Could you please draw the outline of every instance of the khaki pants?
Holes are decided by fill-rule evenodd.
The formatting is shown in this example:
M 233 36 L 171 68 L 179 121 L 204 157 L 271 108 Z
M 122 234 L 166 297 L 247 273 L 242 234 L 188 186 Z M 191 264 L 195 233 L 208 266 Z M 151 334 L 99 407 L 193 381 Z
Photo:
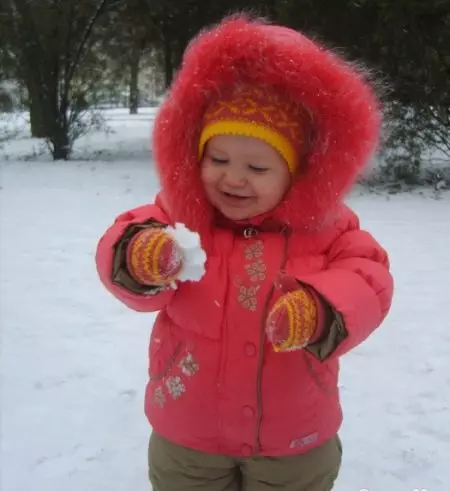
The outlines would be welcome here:
M 206 454 L 173 444 L 153 433 L 150 440 L 149 453 L 149 477 L 154 491 L 316 491 L 331 491 L 340 468 L 342 452 L 339 436 L 304 454 L 281 457 L 257 457 L 246 459 L 241 459 L 218 455 Z

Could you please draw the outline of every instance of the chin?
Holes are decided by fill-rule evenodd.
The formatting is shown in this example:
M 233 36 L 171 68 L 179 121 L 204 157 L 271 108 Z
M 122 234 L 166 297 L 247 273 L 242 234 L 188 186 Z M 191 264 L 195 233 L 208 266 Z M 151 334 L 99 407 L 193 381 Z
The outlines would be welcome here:
M 253 218 L 255 215 L 248 211 L 236 209 L 220 209 L 220 212 L 227 218 L 231 220 L 238 221 L 247 220 Z

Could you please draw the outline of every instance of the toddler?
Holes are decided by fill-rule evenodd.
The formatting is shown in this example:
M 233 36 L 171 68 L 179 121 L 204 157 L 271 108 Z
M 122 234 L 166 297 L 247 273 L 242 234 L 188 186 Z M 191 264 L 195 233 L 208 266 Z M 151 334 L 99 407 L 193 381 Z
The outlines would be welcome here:
M 97 267 L 101 280 L 109 291 L 131 309 L 144 312 L 159 311 L 152 332 L 149 350 L 150 364 L 145 409 L 153 430 L 149 450 L 149 474 L 154 491 L 330 491 L 340 470 L 342 451 L 338 433 L 342 420 L 338 388 L 339 358 L 365 340 L 383 321 L 391 305 L 393 289 L 387 253 L 368 232 L 361 230 L 356 214 L 343 204 L 343 199 L 375 151 L 379 137 L 380 109 L 373 92 L 361 74 L 340 58 L 295 31 L 237 15 L 200 34 L 187 48 L 181 68 L 156 118 L 153 135 L 154 156 L 162 187 L 154 203 L 121 214 L 98 244 Z M 206 256 L 205 273 L 198 282 L 182 280 L 186 258 L 184 248 L 170 231 L 177 222 L 199 235 Z

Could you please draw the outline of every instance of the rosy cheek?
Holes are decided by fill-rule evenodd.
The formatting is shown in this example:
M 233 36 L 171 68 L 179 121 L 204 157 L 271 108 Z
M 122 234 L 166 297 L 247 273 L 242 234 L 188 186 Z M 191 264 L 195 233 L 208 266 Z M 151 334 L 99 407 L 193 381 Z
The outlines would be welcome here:
M 254 186 L 258 193 L 262 195 L 266 195 L 270 194 L 273 190 L 273 184 L 270 179 L 266 179 L 262 180 L 259 180 Z
M 216 185 L 219 179 L 218 173 L 216 169 L 215 169 L 210 166 L 206 166 L 202 168 L 201 177 L 203 183 L 206 188 L 211 188 Z
M 280 183 L 276 183 L 272 182 L 264 183 L 264 186 L 260 187 L 259 191 L 259 195 L 271 201 L 280 201 L 285 192 L 285 187 Z
M 203 165 L 201 169 L 201 177 L 202 181 L 206 183 L 206 182 L 210 181 L 212 177 L 212 173 L 210 167 L 206 164 L 207 165 Z

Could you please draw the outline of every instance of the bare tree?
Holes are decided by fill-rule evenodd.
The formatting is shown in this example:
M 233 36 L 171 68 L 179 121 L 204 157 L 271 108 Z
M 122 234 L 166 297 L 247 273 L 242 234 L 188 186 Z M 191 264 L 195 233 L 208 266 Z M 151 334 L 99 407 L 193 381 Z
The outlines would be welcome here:
M 114 0 L 6 0 L 6 15 L 8 19 L 8 38 L 11 46 L 10 55 L 17 69 L 17 75 L 27 87 L 30 101 L 30 117 L 33 136 L 48 138 L 54 160 L 69 158 L 74 139 L 79 135 L 83 128 L 82 119 L 85 106 L 84 101 L 85 95 L 89 88 L 90 83 L 75 83 L 82 73 L 83 65 L 92 53 L 95 42 L 93 35 L 94 27 L 108 7 L 114 4 Z

